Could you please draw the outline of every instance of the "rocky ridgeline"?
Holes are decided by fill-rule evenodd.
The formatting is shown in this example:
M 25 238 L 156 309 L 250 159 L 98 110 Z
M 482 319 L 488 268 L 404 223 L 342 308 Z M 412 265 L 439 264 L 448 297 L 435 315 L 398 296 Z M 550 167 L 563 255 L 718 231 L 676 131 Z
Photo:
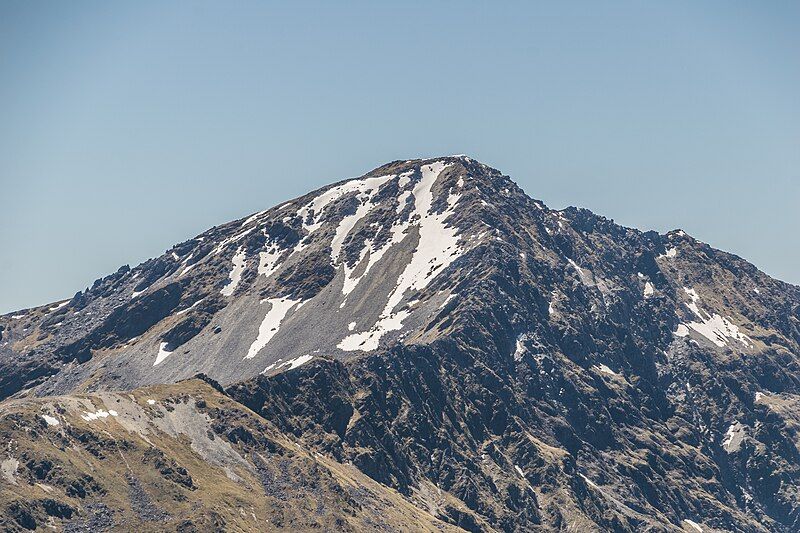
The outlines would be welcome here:
M 3 396 L 40 396 L 132 388 L 179 381 L 202 371 L 224 385 L 227 394 L 312 450 L 362 472 L 440 520 L 468 530 L 521 530 L 542 529 L 795 531 L 800 528 L 800 462 L 798 454 L 800 323 L 800 289 L 768 277 L 742 259 L 712 248 L 677 230 L 664 235 L 625 228 L 583 209 L 550 210 L 498 172 L 464 156 L 422 161 L 396 162 L 249 217 L 212 229 L 133 269 L 125 267 L 68 301 L 0 317 L 0 391 Z M 128 482 L 142 509 L 149 509 L 141 482 Z

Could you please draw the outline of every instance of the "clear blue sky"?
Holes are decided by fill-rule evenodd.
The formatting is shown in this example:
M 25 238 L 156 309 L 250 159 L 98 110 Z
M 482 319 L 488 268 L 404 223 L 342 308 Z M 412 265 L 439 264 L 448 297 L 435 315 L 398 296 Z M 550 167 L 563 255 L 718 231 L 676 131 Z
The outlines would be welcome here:
M 134 265 L 211 226 L 257 211 L 335 180 L 356 175 L 391 160 L 465 152 L 509 174 L 532 196 L 553 207 L 584 206 L 628 226 L 663 231 L 679 227 L 712 245 L 741 255 L 775 277 L 800 284 L 800 4 L 796 2 L 592 2 L 516 3 L 422 2 L 375 3 L 27 2 L 6 0 L 0 4 L 0 313 L 65 298 L 126 263 Z

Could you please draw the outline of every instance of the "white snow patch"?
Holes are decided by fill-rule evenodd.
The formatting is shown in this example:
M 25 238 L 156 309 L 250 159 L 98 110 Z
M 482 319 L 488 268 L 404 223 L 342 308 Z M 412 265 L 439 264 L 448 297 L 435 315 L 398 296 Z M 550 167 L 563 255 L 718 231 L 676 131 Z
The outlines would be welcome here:
M 58 426 L 60 422 L 57 418 L 50 416 L 46 414 L 42 414 L 44 415 L 41 415 L 45 422 L 50 426 Z
M 401 193 L 398 197 L 398 205 L 396 209 L 396 213 L 401 213 L 405 208 L 407 204 L 408 199 L 412 193 L 409 189 Z
M 658 259 L 663 258 L 674 258 L 677 254 L 677 249 L 673 247 L 666 250 L 666 253 L 658 256 Z
M 246 266 L 246 255 L 244 250 L 240 247 L 232 259 L 233 267 L 229 275 L 229 281 L 226 285 L 220 292 L 225 296 L 231 296 L 240 282 L 244 270 Z
M 49 309 L 50 312 L 55 311 L 69 304 L 70 300 L 68 300 L 54 306 Z
M 525 478 L 525 475 L 523 471 L 518 465 L 514 465 L 514 467 L 516 471 L 521 477 Z
M 80 417 L 86 421 L 91 421 L 96 420 L 102 418 L 106 418 L 110 416 L 114 417 L 119 416 L 117 412 L 113 410 L 106 411 L 106 410 L 101 409 L 94 412 L 88 412 L 84 411 L 84 414 Z
M 181 277 L 192 269 L 197 263 L 194 263 L 187 266 L 183 269 L 179 275 L 179 277 Z
M 213 254 L 216 255 L 223 251 L 226 246 L 241 239 L 256 229 L 257 226 L 254 226 L 238 234 L 224 240 L 215 248 Z
M 673 334 L 680 337 L 684 337 L 689 335 L 689 331 L 688 327 L 684 324 L 679 324 L 677 328 L 676 332 Z
M 692 301 L 686 305 L 701 321 L 694 321 L 686 323 L 685 325 L 705 337 L 719 347 L 723 347 L 727 345 L 727 339 L 734 339 L 739 341 L 744 345 L 752 347 L 752 340 L 746 335 L 740 332 L 738 327 L 727 318 L 715 313 L 711 315 L 700 309 L 698 305 L 700 298 L 696 291 L 691 288 L 684 287 L 684 291 L 689 295 Z
M 21 314 L 17 315 L 12 315 L 12 317 L 10 318 L 17 320 L 25 317 L 25 315 L 24 314 Z
M 734 421 L 729 427 L 725 435 L 725 438 L 722 443 L 722 446 L 727 453 L 732 453 L 738 450 L 745 435 L 745 427 L 737 421 Z
M 757 402 L 762 398 L 766 395 L 765 394 L 761 392 L 756 392 L 755 395 L 755 402 Z
M 259 252 L 259 257 L 258 274 L 268 277 L 278 269 L 280 265 L 278 261 L 283 251 L 276 245 L 273 245 L 270 249 L 265 252 Z
M 613 371 L 611 368 L 604 364 L 600 364 L 598 365 L 594 365 L 592 368 L 600 372 L 611 375 L 616 376 L 620 375 L 619 374 Z
M 176 312 L 176 315 L 181 315 L 186 313 L 195 307 L 199 304 L 205 299 L 203 297 L 195 302 L 190 306 L 182 310 Z
M 569 264 L 575 269 L 582 283 L 583 284 L 588 287 L 594 287 L 595 285 L 594 278 L 591 271 L 585 270 L 576 264 L 572 259 L 568 259 Z
M 703 531 L 702 527 L 697 523 L 693 521 L 688 519 L 684 519 L 683 521 L 685 522 L 694 529 L 699 532 L 702 533 Z
M 371 351 L 378 348 L 381 337 L 388 332 L 401 329 L 403 320 L 411 314 L 407 311 L 400 311 L 386 316 L 382 316 L 373 326 L 370 330 L 364 332 L 351 334 L 344 338 L 337 346 L 340 350 L 349 351 L 361 350 L 364 351 Z
M 514 355 L 514 361 L 518 361 L 521 360 L 526 350 L 524 343 L 527 337 L 527 336 L 523 334 L 517 337 Z
M 350 322 L 347 327 L 349 331 L 353 331 L 355 329 L 356 323 L 357 322 Z
M 654 292 L 654 287 L 650 281 L 646 281 L 643 294 L 645 298 L 647 298 L 653 295 L 655 291 Z
M 280 368 L 285 366 L 289 366 L 289 370 L 294 369 L 312 360 L 313 356 L 309 354 L 306 354 L 279 364 L 277 363 L 283 359 L 279 359 L 275 362 L 266 367 L 262 374 L 263 374 L 275 368 Z
M 173 258 L 175 261 L 179 261 L 180 259 L 180 257 L 173 251 L 171 254 Z
M 155 360 L 153 366 L 157 365 L 168 357 L 172 352 L 166 349 L 168 342 L 161 342 L 159 347 L 159 351 Z
M 258 219 L 269 211 L 269 209 L 267 210 L 261 211 L 252 215 L 243 222 L 241 226 L 242 228 L 257 220 Z M 283 204 L 285 205 L 283 206 L 287 205 L 289 204 Z M 283 205 L 281 208 L 278 209 L 282 209 Z
M 287 361 L 279 366 L 289 366 L 289 371 L 305 364 L 313 359 L 312 355 L 307 354 Z
M 596 489 L 598 488 L 597 484 L 590 480 L 588 477 L 581 473 L 579 473 L 579 476 L 591 487 Z
M 756 294 L 760 294 L 761 293 L 759 289 L 760 288 L 754 287 L 753 290 Z
M 147 401 L 148 405 L 153 405 L 157 402 L 156 401 L 152 399 L 148 399 Z
M 287 298 L 274 298 L 265 300 L 270 303 L 270 308 L 259 327 L 259 331 L 257 337 L 251 345 L 244 359 L 250 359 L 256 356 L 259 351 L 264 348 L 279 330 L 281 323 L 287 314 L 294 306 L 303 303 L 299 300 L 294 300 Z

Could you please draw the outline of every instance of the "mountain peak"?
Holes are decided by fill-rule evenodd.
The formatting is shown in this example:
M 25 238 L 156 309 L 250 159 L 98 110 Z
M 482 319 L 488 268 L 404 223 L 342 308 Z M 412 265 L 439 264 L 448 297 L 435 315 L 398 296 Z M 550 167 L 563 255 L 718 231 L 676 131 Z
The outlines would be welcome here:
M 465 156 L 397 161 L 205 232 L 136 267 L 124 267 L 66 301 L 0 317 L 0 396 L 59 395 L 173 384 L 170 393 L 186 399 L 184 380 L 201 373 L 219 386 L 214 394 L 198 391 L 179 408 L 204 420 L 216 411 L 195 411 L 197 394 L 221 403 L 220 390 L 325 455 L 350 463 L 380 483 L 391 486 L 445 520 L 477 530 L 559 528 L 568 523 L 581 529 L 666 530 L 688 521 L 727 528 L 797 531 L 796 487 L 800 476 L 791 435 L 797 416 L 800 290 L 771 279 L 743 260 L 694 240 L 678 229 L 663 235 L 624 227 L 584 209 L 551 210 L 529 197 L 504 174 Z M 132 411 L 89 408 L 84 399 L 70 399 L 64 413 L 41 401 L 20 415 L 43 431 L 104 417 L 133 425 L 143 412 L 156 426 L 161 416 L 142 400 L 147 388 Z M 226 435 L 245 453 L 248 436 L 228 418 L 215 420 L 216 444 Z M 41 423 L 32 418 L 30 409 L 48 414 Z M 101 391 L 90 401 L 105 402 Z

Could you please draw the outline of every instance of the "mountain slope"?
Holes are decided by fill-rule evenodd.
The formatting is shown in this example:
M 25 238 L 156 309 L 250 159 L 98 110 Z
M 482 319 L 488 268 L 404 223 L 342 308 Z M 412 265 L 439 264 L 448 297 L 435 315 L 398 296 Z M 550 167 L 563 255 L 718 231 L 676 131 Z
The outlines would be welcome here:
M 591 529 L 635 530 L 724 529 L 739 531 L 792 531 L 800 527 L 799 462 L 797 433 L 800 338 L 800 289 L 768 277 L 740 258 L 713 249 L 678 230 L 665 235 L 628 229 L 582 209 L 549 210 L 500 173 L 464 156 L 390 163 L 360 178 L 344 181 L 261 213 L 213 229 L 133 269 L 124 268 L 66 302 L 0 318 L 0 390 L 3 396 L 69 394 L 174 382 L 202 371 L 226 386 L 228 394 L 313 449 L 358 469 L 444 520 L 472 530 Z M 464 512 L 442 512 L 438 490 L 463 502 Z

